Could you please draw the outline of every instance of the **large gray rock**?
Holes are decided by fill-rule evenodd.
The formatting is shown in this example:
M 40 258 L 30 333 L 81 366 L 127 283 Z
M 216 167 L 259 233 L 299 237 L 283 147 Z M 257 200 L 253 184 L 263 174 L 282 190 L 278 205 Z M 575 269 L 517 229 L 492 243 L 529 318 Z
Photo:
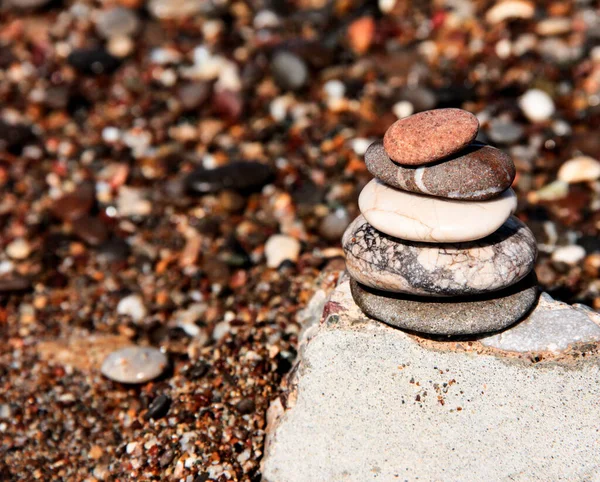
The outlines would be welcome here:
M 556 339 L 551 351 L 517 353 L 484 346 L 478 339 L 449 341 L 420 338 L 367 318 L 353 302 L 348 281 L 343 281 L 326 304 L 320 323 L 316 321 L 315 308 L 322 304 L 323 291 L 311 308 L 303 313 L 305 325 L 300 347 L 299 362 L 287 381 L 283 395 L 273 402 L 268 414 L 267 443 L 262 469 L 263 479 L 269 482 L 312 481 L 357 481 L 378 480 L 465 481 L 600 480 L 600 434 L 598 430 L 600 407 L 600 357 L 591 324 L 581 337 L 555 330 L 555 322 L 537 323 L 537 334 L 528 333 L 526 338 L 546 339 L 550 332 Z M 533 314 L 577 311 L 595 324 L 598 318 L 592 313 L 558 304 L 545 295 Z

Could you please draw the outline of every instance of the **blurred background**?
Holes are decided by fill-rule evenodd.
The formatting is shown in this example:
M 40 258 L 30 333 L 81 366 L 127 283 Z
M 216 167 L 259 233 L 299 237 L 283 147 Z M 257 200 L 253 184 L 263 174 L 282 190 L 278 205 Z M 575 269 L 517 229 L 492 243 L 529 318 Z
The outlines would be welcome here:
M 479 138 L 510 153 L 517 167 L 518 216 L 534 230 L 541 250 L 536 269 L 541 286 L 559 300 L 600 308 L 600 131 L 600 5 L 588 0 L 549 1 L 507 0 L 502 1 L 204 0 L 1 0 L 0 15 L 0 470 L 4 480 L 259 480 L 267 408 L 294 362 L 299 325 L 297 315 L 328 274 L 344 267 L 338 238 L 357 213 L 357 194 L 370 178 L 363 161 L 364 150 L 397 119 L 431 108 L 460 107 L 476 114 L 481 124 Z M 172 363 L 164 375 L 138 386 L 118 384 L 100 375 L 99 363 L 109 351 L 132 344 L 158 347 Z

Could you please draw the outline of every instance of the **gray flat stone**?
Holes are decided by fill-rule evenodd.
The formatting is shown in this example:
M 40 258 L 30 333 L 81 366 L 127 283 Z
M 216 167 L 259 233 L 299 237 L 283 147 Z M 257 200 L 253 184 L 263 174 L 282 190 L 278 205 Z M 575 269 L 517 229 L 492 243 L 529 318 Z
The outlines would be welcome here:
M 509 351 L 524 352 L 550 351 L 555 352 L 564 350 L 574 343 L 585 343 L 600 341 L 600 315 L 593 311 L 574 307 L 555 300 L 550 295 L 543 293 L 540 298 L 536 308 L 527 318 L 509 330 L 479 340 L 483 345 Z
M 524 317 L 535 303 L 538 296 L 537 279 L 533 273 L 520 282 L 506 289 L 479 296 L 444 298 L 418 297 L 381 291 L 361 285 L 355 281 L 351 280 L 351 291 L 354 299 L 363 312 L 376 319 L 400 328 L 417 332 L 439 335 L 468 335 L 495 332 L 506 328 Z
M 369 172 L 386 184 L 401 190 L 444 198 L 463 200 L 485 200 L 497 197 L 511 186 L 515 176 L 515 167 L 511 158 L 501 150 L 475 141 L 461 151 L 439 162 L 418 168 L 401 166 L 393 162 L 387 154 L 381 141 L 375 141 L 365 152 L 365 163 Z
M 600 434 L 598 430 L 598 414 L 600 410 L 600 366 L 597 345 L 573 346 L 557 353 L 546 352 L 542 362 L 535 363 L 533 357 L 485 347 L 476 340 L 457 342 L 442 342 L 420 338 L 365 317 L 351 298 L 349 284 L 346 280 L 338 287 L 325 307 L 321 324 L 307 331 L 301 342 L 299 362 L 287 381 L 282 395 L 272 403 L 268 414 L 267 443 L 262 465 L 263 481 L 274 482 L 398 480 L 443 481 L 594 481 L 600 478 Z

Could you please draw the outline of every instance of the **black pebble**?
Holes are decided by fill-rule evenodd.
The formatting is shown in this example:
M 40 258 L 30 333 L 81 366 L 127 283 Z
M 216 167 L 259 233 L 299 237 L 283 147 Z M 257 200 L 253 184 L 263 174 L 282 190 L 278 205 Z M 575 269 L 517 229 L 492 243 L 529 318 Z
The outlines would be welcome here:
M 210 367 L 210 365 L 203 361 L 198 361 L 195 365 L 188 369 L 186 373 L 186 377 L 191 380 L 198 379 L 202 377 L 207 374 Z
M 81 73 L 88 75 L 93 75 L 110 74 L 117 70 L 120 65 L 120 60 L 102 49 L 96 48 L 91 48 L 87 49 L 79 49 L 72 52 L 67 59 L 68 63 Z
M 238 402 L 236 406 L 237 411 L 241 414 L 249 414 L 254 412 L 256 407 L 254 401 L 248 398 L 245 398 Z
M 159 396 L 151 403 L 145 416 L 146 419 L 159 419 L 165 416 L 170 408 L 171 400 L 168 396 L 163 394 Z
M 186 184 L 189 191 L 196 194 L 205 194 L 214 193 L 225 189 L 229 189 L 245 193 L 255 192 L 271 181 L 274 176 L 274 171 L 270 166 L 257 162 L 233 162 L 233 163 L 213 169 L 209 169 L 199 168 L 189 174 L 186 179 Z

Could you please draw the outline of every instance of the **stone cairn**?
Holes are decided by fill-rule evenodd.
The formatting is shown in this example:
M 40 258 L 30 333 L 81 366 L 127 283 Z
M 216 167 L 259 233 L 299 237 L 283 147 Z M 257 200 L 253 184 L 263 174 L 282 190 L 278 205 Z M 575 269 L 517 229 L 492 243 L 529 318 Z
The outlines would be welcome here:
M 501 330 L 520 320 L 531 310 L 538 297 L 537 281 L 533 271 L 537 250 L 534 235 L 522 222 L 512 215 L 517 205 L 515 193 L 510 188 L 515 176 L 515 167 L 510 157 L 500 150 L 476 141 L 479 125 L 477 118 L 466 110 L 448 108 L 422 112 L 397 121 L 385 133 L 383 141 L 374 142 L 365 153 L 366 166 L 375 178 L 366 185 L 359 196 L 360 215 L 347 228 L 342 240 L 354 300 L 367 315 L 394 326 L 417 332 L 439 335 L 470 335 Z

